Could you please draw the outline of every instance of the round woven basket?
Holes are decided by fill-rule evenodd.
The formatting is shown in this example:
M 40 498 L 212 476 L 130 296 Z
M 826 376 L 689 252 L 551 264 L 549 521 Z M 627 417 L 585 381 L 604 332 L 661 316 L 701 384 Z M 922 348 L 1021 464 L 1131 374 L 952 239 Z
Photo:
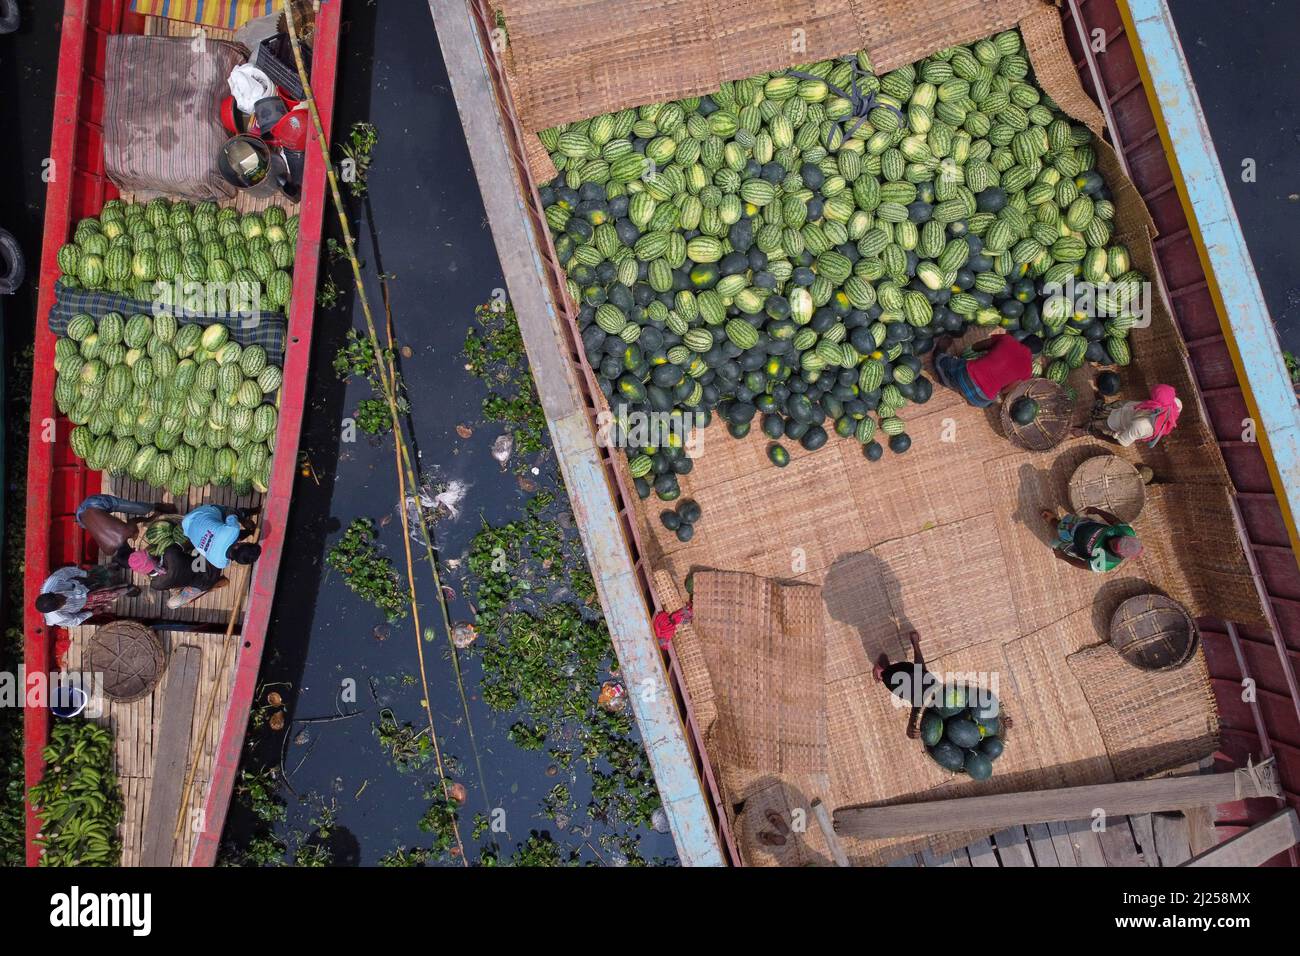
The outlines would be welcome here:
M 1199 643 L 1199 635 L 1191 615 L 1180 603 L 1158 594 L 1150 593 L 1130 598 L 1121 604 L 1112 617 L 1110 628 L 1110 644 L 1125 660 L 1139 668 L 1152 671 L 1167 671 L 1181 666 L 1191 660 Z
M 1125 460 L 1113 455 L 1100 455 L 1089 459 L 1076 468 L 1069 482 L 1069 496 L 1074 512 L 1081 512 L 1088 507 L 1104 508 L 1125 523 L 1131 523 L 1141 514 L 1145 501 L 1145 485 L 1136 468 Z
M 1042 451 L 1055 447 L 1068 435 L 1075 406 L 1064 386 L 1045 378 L 1033 378 L 1014 387 L 1001 404 L 1000 417 L 1003 433 L 1016 444 L 1029 450 Z M 1023 397 L 1032 398 L 1039 404 L 1039 411 L 1032 422 L 1022 425 L 1014 422 L 1009 415 L 1014 402 Z
M 165 652 L 161 640 L 152 629 L 134 621 L 118 621 L 98 628 L 89 645 L 88 662 L 90 670 L 99 675 L 103 694 L 111 700 L 124 703 L 137 700 L 149 694 L 160 680 L 166 664 Z

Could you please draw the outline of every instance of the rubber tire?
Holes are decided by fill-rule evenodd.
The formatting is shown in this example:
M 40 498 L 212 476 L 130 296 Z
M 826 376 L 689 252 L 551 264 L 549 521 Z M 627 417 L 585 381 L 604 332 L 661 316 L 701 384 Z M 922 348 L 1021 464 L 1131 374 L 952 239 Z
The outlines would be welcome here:
M 11 294 L 21 286 L 25 278 L 25 259 L 22 250 L 14 236 L 6 230 L 0 228 L 0 267 L 5 270 L 0 276 L 0 294 Z

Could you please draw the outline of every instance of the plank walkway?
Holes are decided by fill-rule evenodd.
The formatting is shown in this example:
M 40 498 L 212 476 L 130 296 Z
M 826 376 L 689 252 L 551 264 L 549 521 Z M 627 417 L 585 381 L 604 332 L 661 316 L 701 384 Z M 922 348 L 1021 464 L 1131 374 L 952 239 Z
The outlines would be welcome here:
M 154 782 L 155 748 L 163 715 L 163 701 L 172 681 L 183 679 L 183 668 L 171 666 L 173 651 L 184 646 L 196 648 L 200 656 L 199 674 L 194 697 L 189 749 L 182 772 L 188 774 L 193 765 L 193 783 L 181 801 L 179 817 L 188 821 L 172 854 L 171 865 L 186 866 L 198 830 L 224 712 L 223 701 L 229 697 L 239 642 L 237 634 L 226 640 L 223 634 L 159 630 L 170 663 L 152 693 L 132 703 L 118 703 L 103 699 L 103 712 L 91 718 L 112 730 L 115 738 L 115 766 L 126 808 L 121 830 L 123 846 L 122 866 L 140 866 L 144 852 L 143 837 Z M 79 672 L 86 649 L 96 629 L 93 625 L 70 628 L 69 671 Z M 213 717 L 205 727 L 204 720 L 212 706 Z M 168 719 L 183 719 L 183 715 L 168 715 Z
M 1120 817 L 1109 822 L 1104 831 L 1094 831 L 1090 820 L 1011 827 L 944 856 L 936 856 L 929 852 L 892 861 L 888 866 L 995 867 L 1168 867 L 1180 865 L 1191 857 L 1191 837 L 1187 818 L 1179 814 L 1147 814 L 1137 817 Z

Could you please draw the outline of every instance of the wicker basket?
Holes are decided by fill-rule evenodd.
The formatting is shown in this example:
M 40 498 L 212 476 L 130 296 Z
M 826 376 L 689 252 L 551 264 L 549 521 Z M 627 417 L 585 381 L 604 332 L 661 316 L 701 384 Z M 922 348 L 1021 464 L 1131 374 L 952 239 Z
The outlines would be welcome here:
M 1054 447 L 1062 442 L 1070 431 L 1074 408 L 1074 404 L 1064 386 L 1045 378 L 1034 378 L 1013 387 L 1000 407 L 1000 419 L 1004 435 L 1019 446 L 1034 451 L 1043 451 Z M 1011 420 L 1010 411 L 1015 402 L 1022 397 L 1033 398 L 1039 404 L 1039 412 L 1030 423 L 1022 425 Z
M 162 642 L 154 630 L 134 621 L 118 621 L 98 628 L 90 641 L 87 659 L 90 671 L 98 675 L 102 693 L 109 699 L 123 704 L 143 698 L 153 691 L 165 670 L 166 658 Z
M 1084 462 L 1075 470 L 1069 482 L 1069 496 L 1073 510 L 1079 514 L 1089 507 L 1101 508 L 1113 514 L 1123 522 L 1131 523 L 1139 517 L 1145 503 L 1145 485 L 1136 468 L 1125 460 L 1113 455 L 1099 455 Z
M 1150 593 L 1133 597 L 1123 602 L 1112 616 L 1110 627 L 1110 644 L 1129 663 L 1144 670 L 1165 671 L 1180 667 L 1193 657 L 1199 642 L 1199 635 L 1192 616 L 1180 603 L 1158 594 Z

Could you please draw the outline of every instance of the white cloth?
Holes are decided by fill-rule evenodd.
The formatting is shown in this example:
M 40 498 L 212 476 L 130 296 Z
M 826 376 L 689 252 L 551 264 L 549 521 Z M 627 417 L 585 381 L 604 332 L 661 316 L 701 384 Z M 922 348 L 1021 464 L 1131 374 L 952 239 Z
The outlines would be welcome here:
M 42 586 L 41 593 L 56 593 L 65 596 L 64 606 L 54 611 L 44 614 L 44 619 L 47 626 L 73 627 L 80 624 L 92 616 L 90 612 L 83 611 L 89 589 L 82 580 L 87 572 L 75 566 L 67 566 L 56 571 L 48 577 Z
M 252 114 L 257 101 L 276 94 L 274 84 L 262 70 L 249 64 L 241 64 L 233 69 L 228 78 L 228 86 L 238 108 L 245 114 Z
M 1154 434 L 1155 411 L 1138 409 L 1139 402 L 1127 401 L 1117 405 L 1110 410 L 1106 419 L 1105 428 L 1121 446 L 1128 447 L 1138 441 L 1150 439 Z M 1176 399 L 1177 408 L 1181 411 L 1182 407 L 1181 401 Z

